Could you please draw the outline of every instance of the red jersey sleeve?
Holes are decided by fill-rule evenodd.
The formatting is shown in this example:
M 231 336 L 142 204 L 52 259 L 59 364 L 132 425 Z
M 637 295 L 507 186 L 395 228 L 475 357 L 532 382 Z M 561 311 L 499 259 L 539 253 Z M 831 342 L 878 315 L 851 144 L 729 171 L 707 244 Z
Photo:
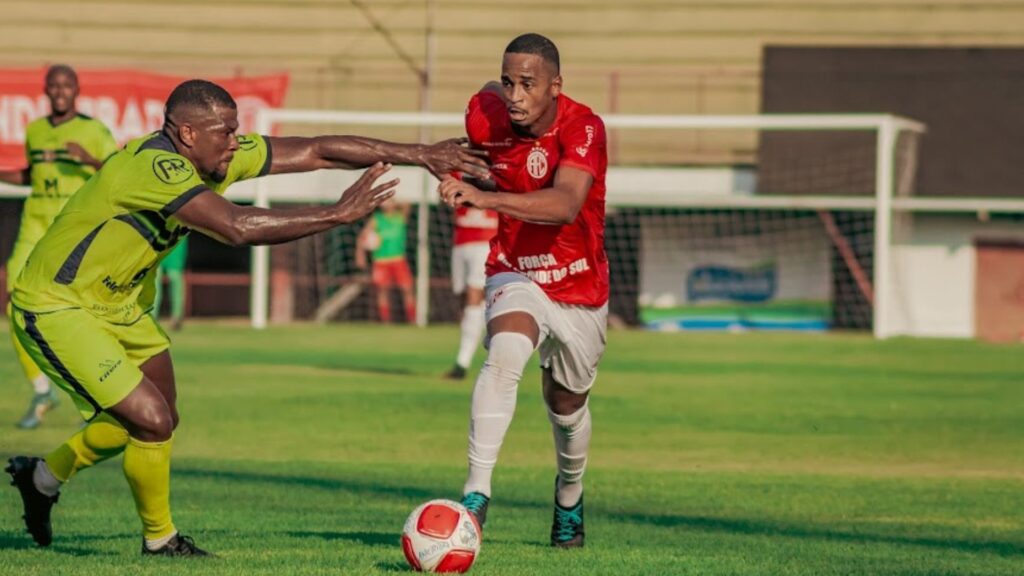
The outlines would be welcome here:
M 577 168 L 585 171 L 597 178 L 607 154 L 607 142 L 605 128 L 602 120 L 594 114 L 587 114 L 569 123 L 560 133 L 560 144 L 562 153 L 559 165 Z

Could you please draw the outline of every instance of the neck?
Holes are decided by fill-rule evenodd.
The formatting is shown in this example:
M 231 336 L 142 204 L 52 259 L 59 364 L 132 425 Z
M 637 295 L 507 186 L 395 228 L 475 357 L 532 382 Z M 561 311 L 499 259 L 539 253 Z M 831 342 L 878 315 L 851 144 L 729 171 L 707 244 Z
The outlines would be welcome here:
M 191 150 L 186 146 L 184 146 L 178 137 L 176 130 L 171 129 L 171 127 L 165 124 L 161 130 L 161 135 L 169 140 L 175 149 L 175 152 L 187 158 L 191 162 L 195 164 L 189 152 Z
M 53 125 L 59 125 L 72 119 L 76 117 L 77 113 L 76 109 L 72 108 L 62 113 L 53 112 L 49 115 L 50 120 Z

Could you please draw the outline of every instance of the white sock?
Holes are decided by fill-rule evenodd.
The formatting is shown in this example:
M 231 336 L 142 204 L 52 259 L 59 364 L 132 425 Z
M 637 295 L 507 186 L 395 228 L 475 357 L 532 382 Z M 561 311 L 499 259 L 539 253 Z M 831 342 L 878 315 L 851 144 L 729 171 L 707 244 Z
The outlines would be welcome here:
M 42 493 L 51 497 L 57 495 L 62 484 L 62 482 L 54 476 L 44 460 L 39 460 L 36 465 L 33 472 L 33 482 L 36 488 Z
M 167 544 L 170 540 L 179 533 L 176 531 L 171 534 L 167 536 L 161 538 L 155 539 L 144 538 L 146 548 L 151 551 L 155 551 L 161 548 Z
M 51 381 L 45 374 L 41 374 L 31 381 L 35 394 L 48 394 L 51 389 Z
M 523 334 L 512 332 L 500 332 L 491 338 L 488 356 L 475 383 L 472 399 L 468 454 L 469 472 L 463 493 L 480 492 L 487 496 L 491 495 L 491 478 L 504 437 L 511 422 L 515 409 L 517 388 L 525 366 L 534 350 L 532 340 Z
M 456 363 L 463 368 L 468 368 L 479 345 L 485 325 L 484 316 L 484 306 L 482 305 L 466 306 L 463 311 L 463 315 L 461 323 L 461 338 Z
M 583 490 L 582 478 L 585 470 L 592 429 L 588 403 L 570 415 L 559 415 L 548 409 L 548 415 L 552 425 L 558 471 L 557 499 L 560 505 L 566 508 L 573 506 L 578 502 Z

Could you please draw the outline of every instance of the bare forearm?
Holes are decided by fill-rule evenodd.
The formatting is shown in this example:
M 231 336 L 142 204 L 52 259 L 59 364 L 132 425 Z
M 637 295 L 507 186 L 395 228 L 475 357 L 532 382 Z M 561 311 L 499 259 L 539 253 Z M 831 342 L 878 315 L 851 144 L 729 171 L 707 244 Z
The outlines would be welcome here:
M 276 244 L 290 241 L 327 230 L 338 225 L 352 221 L 333 206 L 327 207 L 318 206 L 292 209 L 269 209 L 250 207 L 237 207 L 229 226 L 222 234 L 212 233 L 222 241 L 233 246 Z
M 574 221 L 579 208 L 573 205 L 571 193 L 555 188 L 547 188 L 533 192 L 522 194 L 497 192 L 480 195 L 485 200 L 477 203 L 477 208 L 490 209 L 526 221 L 543 224 L 559 225 L 568 224 Z
M 424 153 L 427 146 L 419 144 L 401 144 L 358 136 L 322 136 L 316 138 L 316 149 L 320 158 L 329 164 L 329 168 L 364 168 L 379 162 L 401 165 L 425 166 Z

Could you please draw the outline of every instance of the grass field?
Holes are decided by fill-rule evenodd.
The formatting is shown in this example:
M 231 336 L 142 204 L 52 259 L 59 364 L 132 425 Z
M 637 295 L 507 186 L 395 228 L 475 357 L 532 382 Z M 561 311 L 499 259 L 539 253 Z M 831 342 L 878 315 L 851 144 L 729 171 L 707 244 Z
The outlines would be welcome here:
M 850 335 L 663 334 L 613 331 L 592 402 L 595 433 L 587 479 L 587 550 L 564 552 L 547 547 L 554 469 L 551 440 L 534 369 L 521 387 L 518 411 L 495 475 L 495 494 L 475 574 L 723 574 L 808 575 L 847 574 L 1024 574 L 1024 348 L 955 341 L 875 341 Z M 223 558 L 214 562 L 140 559 L 140 529 L 118 460 L 84 472 L 67 486 L 55 511 L 55 543 L 39 551 L 22 532 L 17 492 L 5 485 L 0 492 L 0 574 L 393 574 L 407 571 L 397 539 L 407 513 L 426 498 L 458 496 L 463 478 L 470 383 L 448 383 L 435 376 L 448 368 L 457 338 L 456 328 L 411 329 L 360 325 L 281 327 L 258 333 L 239 326 L 194 323 L 174 338 L 182 423 L 176 436 L 172 501 L 177 526 Z M 0 351 L 0 456 L 48 451 L 76 429 L 76 417 L 66 402 L 38 432 L 14 430 L 28 394 L 2 332 Z

